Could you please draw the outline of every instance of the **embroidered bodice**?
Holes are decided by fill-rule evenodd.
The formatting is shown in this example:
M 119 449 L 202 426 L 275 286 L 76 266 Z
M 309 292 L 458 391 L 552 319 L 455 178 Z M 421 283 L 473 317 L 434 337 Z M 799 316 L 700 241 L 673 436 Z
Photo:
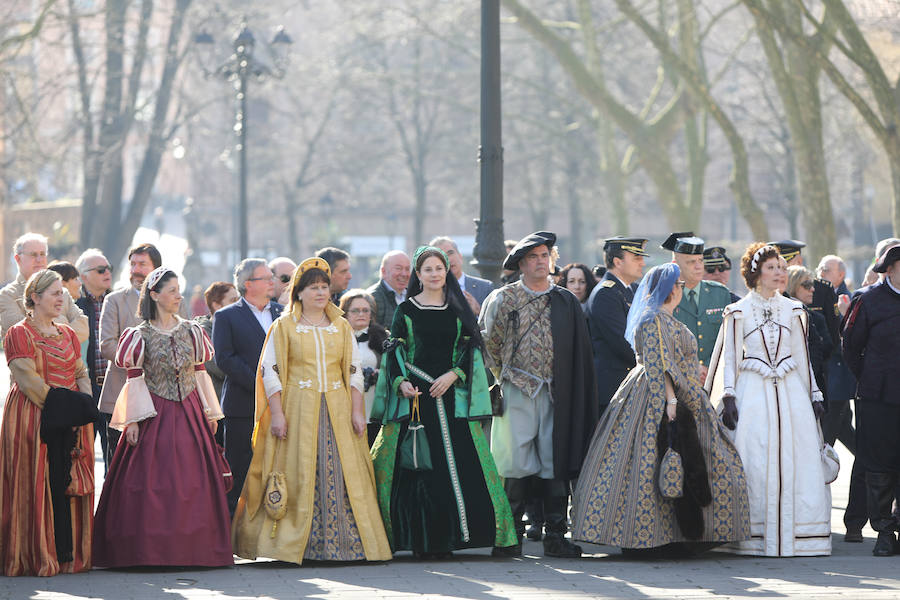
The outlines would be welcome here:
M 738 369 L 755 371 L 764 376 L 771 377 L 781 377 L 797 368 L 797 363 L 792 354 L 791 336 L 793 335 L 791 324 L 796 306 L 778 293 L 768 300 L 752 290 L 743 304 L 744 318 L 743 336 L 744 354 Z

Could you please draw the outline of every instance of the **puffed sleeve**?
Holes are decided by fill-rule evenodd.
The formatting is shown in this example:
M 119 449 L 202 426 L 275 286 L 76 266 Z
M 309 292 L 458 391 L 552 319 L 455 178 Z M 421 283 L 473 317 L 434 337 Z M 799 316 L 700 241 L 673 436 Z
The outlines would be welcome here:
M 351 345 L 352 351 L 350 385 L 358 390 L 361 394 L 365 394 L 364 381 L 359 353 L 358 345 L 355 341 Z
M 267 337 L 261 355 L 261 361 L 260 365 L 261 369 L 262 381 L 265 392 L 266 398 L 270 398 L 274 394 L 282 391 L 282 386 L 279 373 L 275 348 L 275 343 L 270 328 L 270 333 Z
M 194 370 L 196 386 L 207 419 L 211 421 L 225 418 L 222 410 L 211 379 L 205 368 L 205 363 L 213 358 L 214 352 L 213 344 L 204 330 L 198 323 L 190 321 L 190 330 L 194 353 Z
M 42 408 L 48 392 L 50 388 L 38 372 L 34 358 L 35 354 L 33 341 L 23 325 L 14 325 L 8 331 L 4 339 L 4 348 L 12 380 L 29 401 Z
M 117 347 L 115 357 L 115 365 L 120 368 L 126 369 L 128 377 L 126 382 L 119 394 L 110 421 L 110 426 L 122 432 L 129 424 L 139 422 L 156 416 L 156 411 L 143 375 L 143 366 L 145 346 L 143 338 L 138 328 L 128 328 L 123 332 Z

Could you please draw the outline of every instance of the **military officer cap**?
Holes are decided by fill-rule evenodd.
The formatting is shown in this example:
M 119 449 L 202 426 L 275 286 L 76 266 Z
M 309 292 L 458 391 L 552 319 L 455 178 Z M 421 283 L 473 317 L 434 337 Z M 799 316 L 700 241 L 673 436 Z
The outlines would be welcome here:
M 646 251 L 645 246 L 648 240 L 644 238 L 628 238 L 620 236 L 605 239 L 603 248 L 605 252 L 611 249 L 616 250 L 618 249 L 629 252 L 637 256 L 648 257 L 649 253 Z
M 783 258 L 787 261 L 789 261 L 801 253 L 802 248 L 806 247 L 806 243 L 796 240 L 781 240 L 783 241 L 768 242 L 769 245 L 776 247 Z
M 673 233 L 662 243 L 661 248 L 677 253 L 693 255 L 703 254 L 704 248 L 704 240 L 695 236 L 693 232 L 680 232 Z
M 513 271 L 518 269 L 519 261 L 533 249 L 542 245 L 546 245 L 549 251 L 556 243 L 556 234 L 544 231 L 538 231 L 527 236 L 519 241 L 508 254 L 503 264 L 503 268 L 507 270 Z
M 727 257 L 725 249 L 722 247 L 709 247 L 704 249 L 703 256 L 704 267 L 710 272 L 717 270 L 723 271 L 731 268 L 731 260 Z
M 900 245 L 894 245 L 885 251 L 873 268 L 874 271 L 878 273 L 885 273 L 892 264 L 900 259 Z

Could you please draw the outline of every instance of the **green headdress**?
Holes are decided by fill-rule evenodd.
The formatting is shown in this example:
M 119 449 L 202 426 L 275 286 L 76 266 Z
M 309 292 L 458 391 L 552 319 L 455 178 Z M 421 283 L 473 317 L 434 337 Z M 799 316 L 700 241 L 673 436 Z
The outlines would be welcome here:
M 419 257 L 426 251 L 434 251 L 439 253 L 442 258 L 446 268 L 449 270 L 449 259 L 445 252 L 441 249 L 434 246 L 423 245 L 417 248 L 414 253 L 412 260 L 413 267 L 415 270 L 415 266 L 418 262 Z

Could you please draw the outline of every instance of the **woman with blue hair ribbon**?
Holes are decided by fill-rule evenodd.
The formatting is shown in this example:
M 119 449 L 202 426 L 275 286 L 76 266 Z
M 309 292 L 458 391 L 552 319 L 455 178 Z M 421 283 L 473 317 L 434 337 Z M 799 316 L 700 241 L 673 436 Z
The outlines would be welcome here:
M 670 263 L 652 268 L 642 280 L 629 311 L 625 337 L 635 350 L 637 365 L 619 387 L 595 432 L 573 497 L 573 539 L 636 551 L 664 548 L 668 551 L 695 552 L 723 543 L 750 537 L 748 499 L 742 464 L 702 386 L 696 340 L 689 330 L 671 314 L 682 298 L 683 283 L 678 265 Z M 684 471 L 681 498 L 664 497 L 658 484 L 660 459 L 669 446 L 680 452 Z

